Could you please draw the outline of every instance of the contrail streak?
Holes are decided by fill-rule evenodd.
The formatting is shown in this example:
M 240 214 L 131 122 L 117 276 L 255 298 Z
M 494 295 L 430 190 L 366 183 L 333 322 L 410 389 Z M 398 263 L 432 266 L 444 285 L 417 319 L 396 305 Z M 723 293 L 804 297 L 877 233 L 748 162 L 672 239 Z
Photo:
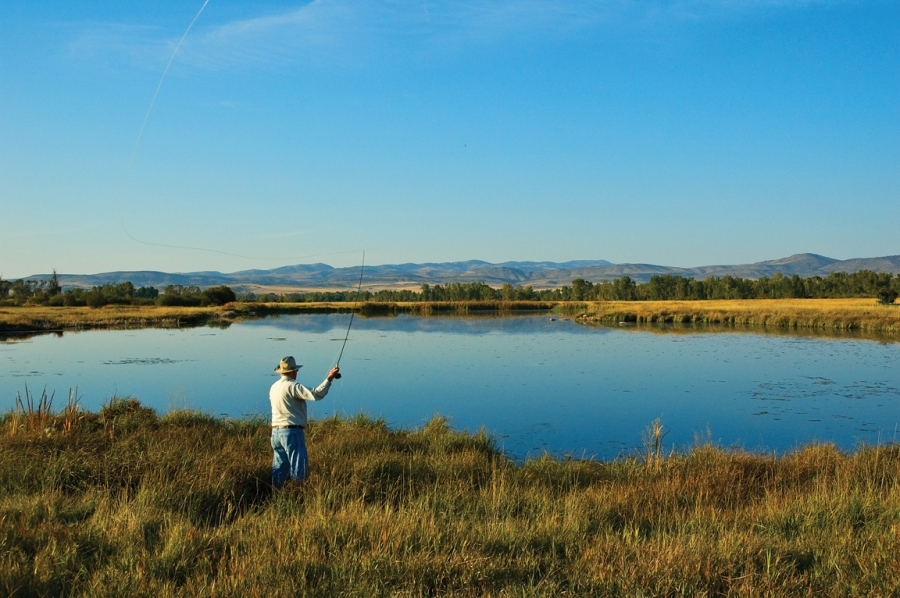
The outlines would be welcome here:
M 159 80 L 140 128 L 130 156 L 126 172 L 122 196 L 121 226 L 124 232 L 131 240 L 144 245 L 176 249 L 181 249 L 211 253 L 251 260 L 300 259 L 350 253 L 358 253 L 358 250 L 311 254 L 299 256 L 251 256 L 201 247 L 166 244 L 146 241 L 137 238 L 128 231 L 124 219 L 131 173 L 133 169 L 135 157 L 145 129 L 164 81 L 184 41 L 206 7 L 210 0 L 205 0 L 177 43 Z
M 153 95 L 149 106 L 144 118 L 134 146 L 129 164 L 129 171 L 130 171 L 135 155 L 138 146 L 160 90 L 169 70 L 182 44 L 192 28 L 209 2 L 209 0 L 205 0 L 203 4 L 190 23 L 174 49 L 172 54 L 164 70 Z
M 154 107 L 155 103 L 164 81 L 183 42 L 209 2 L 209 0 L 204 0 L 203 4 L 192 20 L 176 45 L 160 78 L 150 102 L 131 152 L 126 172 L 122 195 L 121 226 L 126 235 L 135 242 L 147 245 L 163 247 L 207 251 L 229 255 L 235 255 L 230 253 L 193 247 L 186 247 L 161 244 L 144 241 L 133 236 L 128 230 L 125 224 L 125 210 L 129 184 L 135 158 L 142 136 Z

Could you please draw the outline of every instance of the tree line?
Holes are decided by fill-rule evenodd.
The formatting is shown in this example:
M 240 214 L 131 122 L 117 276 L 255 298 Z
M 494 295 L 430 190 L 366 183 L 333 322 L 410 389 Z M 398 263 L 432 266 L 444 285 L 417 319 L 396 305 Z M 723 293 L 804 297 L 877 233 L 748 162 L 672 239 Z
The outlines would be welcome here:
M 161 294 L 156 287 L 144 286 L 137 288 L 131 282 L 109 283 L 88 289 L 74 288 L 63 290 L 55 270 L 49 280 L 21 280 L 7 281 L 0 278 L 0 305 L 9 306 L 35 305 L 42 306 L 87 306 L 97 308 L 107 305 L 205 306 L 212 305 L 222 305 L 236 300 L 236 295 L 232 289 L 224 285 L 205 289 L 194 286 L 168 285 Z
M 191 306 L 222 305 L 235 300 L 265 302 L 329 302 L 364 301 L 388 302 L 533 301 L 596 301 L 825 298 L 873 297 L 883 304 L 893 304 L 900 294 L 900 275 L 863 270 L 851 274 L 840 272 L 821 277 L 802 278 L 795 274 L 789 277 L 778 273 L 773 276 L 748 279 L 733 276 L 711 277 L 702 280 L 676 275 L 654 275 L 645 283 L 639 283 L 627 276 L 595 283 L 579 278 L 559 288 L 535 290 L 531 285 L 522 287 L 505 283 L 498 289 L 481 282 L 422 285 L 419 290 L 408 289 L 368 291 L 314 291 L 290 293 L 236 294 L 226 285 L 202 289 L 196 286 L 168 285 L 161 294 L 155 287 L 135 287 L 131 282 L 111 283 L 86 289 L 75 288 L 62 290 L 55 271 L 48 281 L 19 280 L 11 281 L 0 280 L 0 305 L 102 306 L 108 304 Z
M 441 284 L 436 285 L 422 284 L 419 291 L 407 289 L 395 290 L 361 291 L 358 296 L 360 301 L 399 302 L 444 301 L 603 301 L 738 299 L 827 298 L 847 298 L 870 297 L 877 298 L 880 303 L 891 304 L 900 296 L 900 276 L 863 270 L 852 274 L 840 272 L 821 277 L 802 278 L 795 274 L 789 277 L 778 273 L 771 277 L 748 279 L 733 276 L 711 277 L 702 280 L 676 275 L 653 275 L 647 283 L 639 283 L 627 276 L 608 281 L 593 283 L 580 278 L 559 288 L 535 290 L 532 286 L 519 287 L 506 282 L 499 288 L 490 287 L 482 282 Z M 336 291 L 332 292 L 307 292 L 280 294 L 243 295 L 240 299 L 265 302 L 323 302 L 356 301 L 356 291 Z
M 241 294 L 238 300 L 264 302 L 332 302 L 355 301 L 394 302 L 411 302 L 434 301 L 440 302 L 518 300 L 540 300 L 548 291 L 534 291 L 531 286 L 519 287 L 506 283 L 499 289 L 493 288 L 482 282 L 452 283 L 444 285 L 436 285 L 422 284 L 419 291 L 408 289 L 368 291 L 315 291 L 288 293 Z
M 676 275 L 653 275 L 647 283 L 637 283 L 627 276 L 614 280 L 593 284 L 582 279 L 573 280 L 572 286 L 561 290 L 561 295 L 568 291 L 570 300 L 666 300 L 836 298 L 875 297 L 881 303 L 892 304 L 900 293 L 900 276 L 864 270 L 850 274 L 842 272 L 832 273 L 825 277 L 816 276 L 803 278 L 795 274 L 790 277 L 777 273 L 771 277 L 764 276 L 757 279 L 747 279 L 733 276 L 711 277 L 702 280 Z

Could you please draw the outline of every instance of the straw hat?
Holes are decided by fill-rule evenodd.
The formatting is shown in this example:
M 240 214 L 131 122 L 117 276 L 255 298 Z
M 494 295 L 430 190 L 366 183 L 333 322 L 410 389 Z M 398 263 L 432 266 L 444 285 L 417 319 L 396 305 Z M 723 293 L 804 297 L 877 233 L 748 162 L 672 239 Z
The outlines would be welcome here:
M 282 358 L 280 362 L 278 367 L 276 367 L 274 371 L 283 374 L 296 371 L 303 365 L 297 365 L 295 360 L 293 356 L 287 356 Z

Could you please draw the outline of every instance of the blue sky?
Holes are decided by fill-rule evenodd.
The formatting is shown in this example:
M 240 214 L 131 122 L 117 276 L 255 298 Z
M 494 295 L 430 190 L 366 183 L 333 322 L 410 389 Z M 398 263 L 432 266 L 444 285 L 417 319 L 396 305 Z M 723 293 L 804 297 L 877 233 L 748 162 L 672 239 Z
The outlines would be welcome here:
M 599 259 L 681 266 L 754 262 L 809 251 L 841 259 L 900 254 L 900 3 L 885 1 L 791 0 L 555 1 L 403 2 L 209 0 L 175 57 L 137 141 L 162 73 L 203 2 L 10 1 L 0 4 L 0 273 L 6 279 L 45 272 L 88 273 L 116 270 L 227 271 L 321 261 L 337 266 L 371 263 Z

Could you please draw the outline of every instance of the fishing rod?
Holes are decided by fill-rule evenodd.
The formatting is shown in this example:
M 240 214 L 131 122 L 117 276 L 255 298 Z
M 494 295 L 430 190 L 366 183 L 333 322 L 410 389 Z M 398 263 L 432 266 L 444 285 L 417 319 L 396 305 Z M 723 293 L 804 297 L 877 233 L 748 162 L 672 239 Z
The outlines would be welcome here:
M 335 367 L 339 367 L 341 358 L 349 336 L 353 321 L 355 312 L 354 308 L 351 308 L 351 315 L 348 326 Z M 356 297 L 354 303 L 358 303 L 361 291 L 361 286 L 363 275 L 365 259 L 365 251 L 363 251 L 361 267 L 360 268 L 360 275 Z M 341 374 L 337 373 L 334 377 L 337 378 L 341 378 Z

